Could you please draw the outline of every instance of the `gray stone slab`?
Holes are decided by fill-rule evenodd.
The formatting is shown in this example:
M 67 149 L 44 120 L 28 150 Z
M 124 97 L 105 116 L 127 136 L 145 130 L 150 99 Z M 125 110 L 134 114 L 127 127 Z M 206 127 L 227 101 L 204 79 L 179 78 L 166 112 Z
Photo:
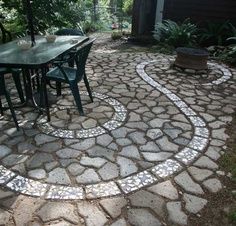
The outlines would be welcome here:
M 108 180 L 113 179 L 117 177 L 118 177 L 119 173 L 119 169 L 117 165 L 113 163 L 109 162 L 107 163 L 105 163 L 105 165 L 101 167 L 102 168 L 98 170 L 99 175 L 101 176 L 103 180 Z
M 81 165 L 86 166 L 91 166 L 97 168 L 99 168 L 107 162 L 108 161 L 102 158 L 96 157 L 98 158 L 92 158 L 84 156 L 82 158 L 81 156 L 80 163 Z
M 12 150 L 8 147 L 4 145 L 0 145 L 0 159 L 11 153 Z
M 44 222 L 51 221 L 56 219 L 63 218 L 75 224 L 79 223 L 78 222 L 78 217 L 76 213 L 76 209 L 75 206 L 69 203 L 57 202 L 46 202 L 36 213 L 43 221 Z
M 100 179 L 94 169 L 86 169 L 82 174 L 76 177 L 76 179 L 77 183 L 82 184 L 90 184 L 95 183 L 100 181 Z
M 178 199 L 179 196 L 178 193 L 177 189 L 175 188 L 171 182 L 171 181 L 167 180 L 169 181 L 167 181 L 160 183 L 157 184 L 148 188 L 147 190 L 159 195 L 160 195 L 166 198 L 173 200 Z
M 141 190 L 129 196 L 130 201 L 132 206 L 137 207 L 143 207 L 152 209 L 158 216 L 164 216 L 164 203 L 165 205 L 164 199 L 163 199 L 158 196 L 144 190 Z
M 202 169 L 192 166 L 188 168 L 188 170 L 191 175 L 194 179 L 198 181 L 202 181 L 213 174 L 213 172 L 207 169 Z
M 46 181 L 52 183 L 60 184 L 64 184 L 67 185 L 71 183 L 70 179 L 65 169 L 63 168 L 55 168 L 55 169 L 50 172 L 49 171 L 48 177 Z
M 76 158 L 82 154 L 82 152 L 74 149 L 68 148 L 63 148 L 65 149 L 58 150 L 56 153 L 58 157 L 63 158 Z
M 207 203 L 207 200 L 199 197 L 188 194 L 185 193 L 183 196 L 183 200 L 184 200 L 186 204 L 185 205 L 186 210 L 191 213 L 196 214 L 204 208 Z
M 133 208 L 128 210 L 128 220 L 130 224 L 137 226 L 161 226 L 161 225 L 160 221 L 156 218 L 146 209 L 133 209 Z
M 185 171 L 181 173 L 174 178 L 175 182 L 182 187 L 185 191 L 190 192 L 194 194 L 204 194 L 204 193 L 200 185 L 194 182 L 186 171 Z
M 209 179 L 203 182 L 203 186 L 207 188 L 210 192 L 215 193 L 216 193 L 222 189 L 222 185 L 220 181 L 218 179 L 214 178 L 210 179 Z
M 130 158 L 128 157 L 133 158 L 140 160 L 140 155 L 138 150 L 136 146 L 134 145 L 129 145 L 131 146 L 127 146 L 123 148 L 122 148 L 121 152 L 118 154 L 124 156 Z
M 187 215 L 182 211 L 181 206 L 181 202 L 168 202 L 167 204 L 168 218 L 170 222 L 180 225 L 187 225 Z
M 117 162 L 120 167 L 120 173 L 122 177 L 128 176 L 129 175 L 138 171 L 138 169 L 135 163 L 129 159 L 122 157 L 117 157 Z
M 104 226 L 104 225 L 108 220 L 105 215 L 102 211 L 98 209 L 98 207 L 93 204 L 91 204 L 87 202 L 81 202 L 83 203 L 78 203 L 77 206 L 79 214 L 83 216 L 85 218 L 86 226 Z
M 119 197 L 117 198 L 105 199 L 101 201 L 100 200 L 100 204 L 112 218 L 116 218 L 121 215 L 122 208 L 125 206 L 126 206 L 127 202 L 124 197 Z

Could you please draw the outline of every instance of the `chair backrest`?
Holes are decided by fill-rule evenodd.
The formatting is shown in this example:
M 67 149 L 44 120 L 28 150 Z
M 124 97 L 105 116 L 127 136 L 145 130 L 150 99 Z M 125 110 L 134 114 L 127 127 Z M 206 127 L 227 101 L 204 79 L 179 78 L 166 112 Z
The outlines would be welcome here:
M 87 59 L 91 48 L 95 39 L 91 39 L 93 40 L 90 40 L 81 46 L 77 51 L 75 55 L 75 61 L 77 69 L 76 76 L 77 81 L 81 80 L 83 77 L 85 73 L 85 68 Z
M 62 36 L 60 35 L 64 35 L 73 36 L 71 35 L 78 36 L 83 36 L 85 35 L 83 31 L 80 29 L 76 29 L 64 28 L 66 29 L 61 29 L 55 32 L 55 35 Z

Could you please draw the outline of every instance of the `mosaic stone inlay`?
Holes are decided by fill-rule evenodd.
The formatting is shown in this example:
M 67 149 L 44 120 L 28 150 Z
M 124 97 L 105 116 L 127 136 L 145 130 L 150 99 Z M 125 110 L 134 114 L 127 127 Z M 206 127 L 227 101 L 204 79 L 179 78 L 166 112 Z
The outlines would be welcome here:
M 133 191 L 137 190 L 145 186 L 150 185 L 157 181 L 157 179 L 151 175 L 148 171 L 144 171 L 132 176 L 128 177 L 124 179 L 118 181 L 119 184 L 121 188 L 125 193 L 129 193 Z
M 11 179 L 16 175 L 14 172 L 12 172 L 4 167 L 5 166 L 0 166 L 0 184 L 3 184 L 7 182 Z
M 116 195 L 121 194 L 121 193 L 118 187 L 115 183 L 116 182 L 109 182 L 107 183 L 103 183 L 91 185 L 87 185 L 85 188 L 86 193 L 86 197 L 90 199 L 95 198 L 105 197 L 112 196 Z
M 42 196 L 45 194 L 47 188 L 47 184 L 46 184 L 33 180 L 21 176 L 17 176 L 17 177 L 10 181 L 6 186 L 12 190 L 23 193 L 28 195 L 41 197 Z
M 57 199 L 72 200 L 83 199 L 84 197 L 84 193 L 82 188 L 78 187 L 59 186 L 58 186 L 52 185 L 49 190 L 47 194 L 46 195 L 46 199 Z
M 98 92 L 93 92 L 93 96 L 99 99 L 104 101 L 110 105 L 112 106 L 115 111 L 115 113 L 113 117 L 107 122 L 100 126 L 95 127 L 88 129 L 73 130 L 56 128 L 51 125 L 46 120 L 46 116 L 44 115 L 39 118 L 38 125 L 39 129 L 46 134 L 61 138 L 71 139 L 80 138 L 86 138 L 95 137 L 106 133 L 106 130 L 110 131 L 120 127 L 125 120 L 127 111 L 123 105 L 118 101 L 104 94 L 96 93 Z M 51 110 L 51 114 L 56 112 L 58 110 L 54 108 L 54 109 Z M 83 91 L 81 94 L 86 95 L 88 95 L 88 93 Z M 66 109 L 66 107 L 62 107 L 59 109 Z
M 191 163 L 200 153 L 189 148 L 186 148 L 180 152 L 179 153 L 175 155 L 175 158 L 182 162 L 182 163 L 187 164 Z
M 168 159 L 147 170 L 133 174 L 123 179 L 99 183 L 85 186 L 85 195 L 82 187 L 62 186 L 50 185 L 46 183 L 42 183 L 35 180 L 19 176 L 14 177 L 16 174 L 2 166 L 0 169 L 0 181 L 3 183 L 7 183 L 6 186 L 12 190 L 28 195 L 46 197 L 46 199 L 61 199 L 61 200 L 90 198 L 90 199 L 117 195 L 124 193 L 126 194 L 157 182 L 159 177 L 163 179 L 179 171 L 186 165 L 195 160 L 205 148 L 209 139 L 209 132 L 203 119 L 199 117 L 195 111 L 191 108 L 175 94 L 148 76 L 144 69 L 148 64 L 157 62 L 154 60 L 141 63 L 142 64 L 137 65 L 137 72 L 140 77 L 150 85 L 164 94 L 182 111 L 193 125 L 194 129 L 194 134 L 187 147 L 175 154 L 176 160 L 172 159 Z M 85 138 L 100 135 L 107 130 L 112 130 L 121 125 L 126 116 L 126 109 L 118 101 L 103 94 L 95 93 L 96 97 L 108 102 L 112 105 L 116 112 L 112 119 L 104 124 L 103 126 L 86 130 L 72 131 L 75 133 L 66 133 L 66 137 Z M 44 118 L 41 118 L 39 125 L 41 129 L 51 135 L 55 132 L 54 127 L 46 123 Z M 65 133 L 61 130 L 57 130 L 58 136 L 64 136 Z M 47 187 L 50 190 L 47 192 Z
M 158 165 L 152 168 L 152 173 L 153 173 L 157 176 L 161 178 L 164 178 L 172 175 L 172 174 L 177 172 L 182 169 L 182 167 L 178 162 L 171 159 L 166 160 L 165 162 Z

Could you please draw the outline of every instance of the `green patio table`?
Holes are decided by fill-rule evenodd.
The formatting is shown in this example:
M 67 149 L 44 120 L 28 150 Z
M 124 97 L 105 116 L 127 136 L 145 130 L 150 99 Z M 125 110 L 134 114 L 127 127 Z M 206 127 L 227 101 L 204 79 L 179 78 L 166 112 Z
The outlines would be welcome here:
M 81 45 L 82 43 L 86 42 L 89 38 L 85 36 L 57 36 L 55 42 L 50 43 L 46 41 L 45 36 L 35 36 L 36 45 L 27 50 L 21 50 L 17 44 L 20 40 L 29 40 L 30 42 L 30 37 L 26 37 L 15 40 L 5 44 L 0 45 L 0 67 L 15 68 L 21 68 L 25 76 L 26 102 L 30 100 L 32 101 L 34 106 L 38 108 L 41 112 L 46 110 L 48 121 L 50 121 L 50 117 L 48 103 L 47 91 L 46 86 L 45 75 L 47 71 L 48 65 L 54 61 L 58 57 Z M 41 70 L 42 80 L 42 86 L 43 94 L 45 101 L 46 109 L 40 108 L 36 103 L 33 96 L 30 71 L 32 69 Z

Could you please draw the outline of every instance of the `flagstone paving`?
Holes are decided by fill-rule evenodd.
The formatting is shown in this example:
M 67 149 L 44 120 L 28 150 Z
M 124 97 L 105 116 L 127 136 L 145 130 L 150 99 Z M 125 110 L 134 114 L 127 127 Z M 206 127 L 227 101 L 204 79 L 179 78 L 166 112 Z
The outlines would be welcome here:
M 107 53 L 95 48 L 90 55 L 87 66 L 87 73 L 94 96 L 94 102 L 91 103 L 86 92 L 81 91 L 85 115 L 80 117 L 74 105 L 72 96 L 68 90 L 63 91 L 62 95 L 51 108 L 52 121 L 47 123 L 44 115 L 37 119 L 37 112 L 28 107 L 16 110 L 22 128 L 20 132 L 15 131 L 9 112 L 0 120 L 0 186 L 0 225 L 78 225 L 97 226 L 110 225 L 114 226 L 133 225 L 188 225 L 188 214 L 198 214 L 208 202 L 207 197 L 210 193 L 215 193 L 224 188 L 219 178 L 217 160 L 224 154 L 226 138 L 225 127 L 232 119 L 231 115 L 236 105 L 235 84 L 236 70 L 213 61 L 209 62 L 209 70 L 204 72 L 182 71 L 173 67 L 174 56 L 170 56 L 143 52 L 133 53 L 125 52 Z M 11 95 L 15 95 L 14 89 Z M 51 90 L 52 95 L 56 92 Z

